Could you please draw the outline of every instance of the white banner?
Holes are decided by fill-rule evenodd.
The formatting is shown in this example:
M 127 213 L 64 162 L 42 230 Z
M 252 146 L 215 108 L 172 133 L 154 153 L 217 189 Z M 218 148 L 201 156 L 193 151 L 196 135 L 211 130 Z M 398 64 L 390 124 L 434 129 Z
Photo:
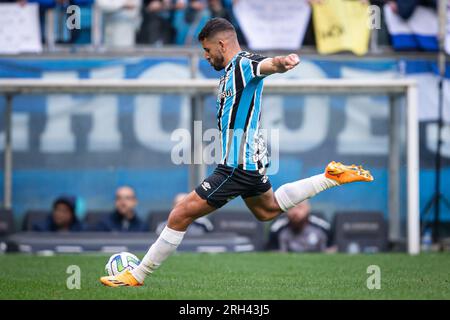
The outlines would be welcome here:
M 39 10 L 37 2 L 24 5 L 12 4 L 0 4 L 0 54 L 15 54 L 25 52 L 39 53 L 42 52 L 41 35 L 39 19 Z
M 255 50 L 282 49 L 296 50 L 300 48 L 302 43 L 311 14 L 311 10 L 309 5 L 306 0 L 239 0 L 233 7 L 233 11 L 244 34 L 247 40 L 249 48 Z

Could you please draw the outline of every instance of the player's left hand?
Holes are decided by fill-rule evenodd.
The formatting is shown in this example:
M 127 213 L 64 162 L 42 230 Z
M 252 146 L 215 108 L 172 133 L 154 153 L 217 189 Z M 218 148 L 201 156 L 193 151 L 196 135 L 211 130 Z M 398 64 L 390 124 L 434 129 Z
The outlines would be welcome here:
M 285 57 L 284 65 L 286 69 L 286 70 L 290 70 L 296 66 L 300 63 L 300 59 L 298 55 L 296 54 L 290 54 Z

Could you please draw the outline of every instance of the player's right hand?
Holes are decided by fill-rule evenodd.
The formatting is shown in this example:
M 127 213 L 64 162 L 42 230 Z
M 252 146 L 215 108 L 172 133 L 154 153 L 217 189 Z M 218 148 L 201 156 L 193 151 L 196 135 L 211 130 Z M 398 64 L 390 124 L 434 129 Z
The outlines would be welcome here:
M 288 55 L 287 55 L 284 60 L 284 63 L 286 70 L 290 70 L 296 66 L 300 63 L 300 59 L 298 55 L 293 53 Z

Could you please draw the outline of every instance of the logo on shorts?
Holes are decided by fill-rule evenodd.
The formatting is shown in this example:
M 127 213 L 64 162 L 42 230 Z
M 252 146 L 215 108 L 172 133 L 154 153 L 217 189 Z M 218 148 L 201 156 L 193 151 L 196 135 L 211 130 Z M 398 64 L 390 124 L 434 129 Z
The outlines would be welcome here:
M 204 190 L 207 191 L 210 189 L 211 189 L 211 187 L 209 183 L 210 182 L 204 181 L 201 185 Z
M 268 176 L 266 175 L 264 175 L 261 179 L 262 182 L 265 183 L 268 181 Z

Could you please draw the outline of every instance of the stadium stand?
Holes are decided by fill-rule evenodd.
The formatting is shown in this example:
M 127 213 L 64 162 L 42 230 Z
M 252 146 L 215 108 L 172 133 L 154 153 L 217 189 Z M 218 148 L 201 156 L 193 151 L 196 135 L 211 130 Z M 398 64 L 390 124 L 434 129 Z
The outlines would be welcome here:
M 8 235 L 14 232 L 15 228 L 13 218 L 13 214 L 12 210 L 0 209 L 0 238 L 4 236 Z
M 240 43 L 247 43 L 246 37 L 242 34 L 240 24 L 233 11 L 234 1 L 229 0 L 201 1 L 174 1 L 169 5 L 159 0 L 150 0 L 138 1 L 133 5 L 119 7 L 106 1 L 83 0 L 62 2 L 50 0 L 29 0 L 28 3 L 37 3 L 39 7 L 39 17 L 42 32 L 42 39 L 47 49 L 53 50 L 59 45 L 71 45 L 75 47 L 91 45 L 97 48 L 103 46 L 111 48 L 110 36 L 106 31 L 111 25 L 111 19 L 123 24 L 123 20 L 130 20 L 130 32 L 136 33 L 136 44 L 141 45 L 162 46 L 160 45 L 192 45 L 195 41 L 195 35 L 210 17 L 223 17 L 231 21 L 235 26 L 238 32 Z M 402 2 L 378 0 L 374 0 L 369 3 L 383 8 L 388 2 L 390 7 L 395 6 L 399 16 L 407 22 L 412 13 L 418 5 L 435 10 L 436 5 L 435 1 L 426 1 Z M 371 52 L 378 52 L 392 42 L 385 23 L 385 14 L 381 9 L 381 28 L 373 30 L 374 35 L 370 47 Z M 65 21 L 71 16 L 67 11 L 68 5 L 77 5 L 80 9 L 80 29 L 65 30 Z M 312 27 L 313 18 L 311 17 L 302 45 L 311 46 L 316 46 L 316 35 Z M 134 45 L 134 37 L 128 37 L 127 45 Z M 116 36 L 123 32 L 123 27 L 118 25 Z M 1 2 L 14 2 L 12 1 L 0 1 Z M 310 3 L 317 2 L 310 0 Z
M 142 74 L 135 70 L 146 70 L 155 64 L 164 64 L 174 57 L 182 56 L 186 61 L 186 65 L 195 66 L 201 54 L 196 41 L 196 33 L 209 16 L 221 16 L 231 20 L 238 30 L 240 42 L 245 43 L 245 37 L 240 31 L 239 22 L 233 12 L 233 6 L 238 3 L 230 0 L 204 2 L 203 6 L 198 5 L 199 1 L 175 1 L 181 5 L 161 9 L 156 13 L 152 13 L 151 16 L 158 15 L 167 20 L 163 28 L 171 29 L 171 34 L 167 41 L 159 39 L 153 40 L 145 39 L 137 43 L 143 47 L 136 46 L 129 51 L 109 51 L 108 46 L 102 47 L 97 47 L 93 35 L 97 32 L 101 33 L 108 21 L 105 17 L 105 12 L 98 12 L 98 2 L 91 0 L 74 0 L 69 3 L 81 6 L 81 30 L 67 30 L 64 26 L 69 15 L 66 11 L 68 2 L 64 5 L 58 1 L 48 0 L 29 0 L 28 3 L 38 3 L 40 7 L 39 14 L 42 32 L 42 39 L 48 45 L 44 47 L 43 61 L 36 66 L 36 62 L 27 61 L 27 57 L 18 58 L 17 66 L 10 65 L 10 61 L 4 61 L 2 66 L 6 73 L 1 77 L 42 77 L 51 75 L 54 66 L 58 66 L 57 71 L 62 71 L 67 65 L 70 72 L 78 72 L 80 77 L 93 77 L 96 71 L 115 64 L 119 67 L 124 69 L 127 76 L 133 78 Z M 383 8 L 387 1 L 381 0 L 373 0 L 369 3 L 380 6 L 382 21 L 380 30 L 372 30 L 372 38 L 383 45 L 394 44 L 394 47 L 386 47 L 386 51 L 375 50 L 371 45 L 368 52 L 386 59 L 379 64 L 369 60 L 358 61 L 351 65 L 346 62 L 347 56 L 337 56 L 317 62 L 317 56 L 305 56 L 307 62 L 320 67 L 322 71 L 326 71 L 326 77 L 353 77 L 352 72 L 347 74 L 348 70 L 354 67 L 365 76 L 376 76 L 376 72 L 380 70 L 390 75 L 395 73 L 395 77 L 414 77 L 417 73 L 421 74 L 426 72 L 429 76 L 434 68 L 431 63 L 435 58 L 432 53 L 422 53 L 413 59 L 404 61 L 405 56 L 394 51 L 401 51 L 395 45 L 396 33 L 389 30 L 385 24 L 392 21 L 386 21 L 385 12 Z M 248 236 L 256 248 L 260 248 L 264 238 L 264 223 L 259 222 L 247 212 L 219 212 L 211 215 L 215 228 L 214 232 L 234 232 L 239 235 Z M 380 230 L 375 234 L 345 230 L 336 230 L 341 233 L 335 235 L 335 241 L 341 241 L 340 251 L 347 251 L 350 239 L 357 239 L 358 246 L 366 241 L 376 243 L 375 250 L 385 250 L 387 241 L 382 234 L 388 225 L 378 215 L 377 226 Z M 27 201 L 18 200 L 14 203 L 15 217 L 20 219 L 24 216 L 22 227 L 23 231 L 30 231 L 33 224 L 46 218 L 50 212 L 43 210 L 33 210 L 25 211 L 29 208 L 23 205 Z M 400 6 L 407 1 L 388 1 L 399 4 L 394 17 L 401 16 L 408 25 L 415 24 L 412 14 L 418 4 L 433 8 L 430 13 L 434 16 L 435 1 L 416 1 L 414 5 Z M 311 15 L 304 40 L 299 49 L 303 52 L 317 54 L 316 45 L 316 35 L 313 26 L 314 17 Z M 147 221 L 151 231 L 156 231 L 158 226 L 167 219 L 169 207 L 161 212 L 152 212 Z M 84 219 L 88 232 L 110 212 L 88 211 Z M 113 60 L 108 60 L 108 55 L 112 53 L 111 57 L 123 58 L 142 52 L 149 53 L 150 59 L 131 63 Z M 85 136 L 79 137 L 81 131 L 77 123 L 77 119 L 72 119 L 75 134 L 78 140 L 76 148 L 77 158 L 87 154 L 83 154 Z M 105 57 L 99 58 L 93 67 L 92 57 L 87 55 L 86 64 L 82 64 L 85 52 L 80 50 L 80 44 L 86 45 L 87 52 L 106 53 Z M 79 62 L 68 65 L 50 56 L 55 52 L 61 53 L 64 59 L 64 54 L 72 55 Z M 157 0 L 144 0 L 140 13 L 144 17 L 147 13 L 144 7 L 153 2 L 161 2 Z M 426 156 L 421 156 L 421 163 L 427 160 L 428 169 L 433 164 L 429 161 L 433 152 L 426 152 Z M 407 36 L 423 37 L 421 28 L 415 25 L 414 32 Z M 206 74 L 202 65 L 198 64 L 193 74 Z M 36 129 L 45 124 L 33 124 L 37 120 L 32 117 L 33 127 L 30 134 L 35 134 Z M 341 227 L 352 221 L 347 221 L 342 217 L 335 216 Z M 427 48 L 416 47 L 411 49 L 414 55 Z M 307 156 L 298 151 L 298 161 L 303 161 Z M 124 145 L 130 145 L 131 138 L 124 135 Z M 47 37 L 53 32 L 53 45 L 49 45 Z M 24 165 L 19 157 L 13 161 L 19 167 Z M 140 31 L 147 35 L 146 30 L 141 30 L 146 23 L 142 23 Z M 19 105 L 19 110 L 23 107 L 20 100 L 14 103 Z M 167 61 L 159 61 L 160 56 L 167 57 Z M 105 46 L 105 36 L 99 38 Z M 103 15 L 103 19 L 96 19 L 97 14 Z M 152 208 L 149 204 L 145 203 L 144 208 Z M 125 108 L 122 104 L 125 99 L 121 102 L 120 109 Z M 43 152 L 43 157 L 51 157 Z M 367 220 L 360 223 L 373 223 Z M 155 36 L 161 36 L 158 30 Z M 423 183 L 422 188 L 430 183 Z M 160 48 L 161 45 L 168 45 L 164 48 Z M 382 132 L 378 127 L 375 131 Z M 52 163 L 46 160 L 42 163 Z M 38 72 L 29 70 L 43 70 Z M 88 198 L 89 194 L 90 190 L 86 192 Z M 36 207 L 43 207 L 39 203 Z M 0 1 L 1 2 L 15 2 L 13 1 Z M 429 81 L 430 87 L 434 84 Z M 363 214 L 364 219 L 369 217 Z M 368 251 L 373 249 L 370 245 Z M 73 118 L 80 117 L 76 114 Z M 4 222 L 9 226 L 9 222 Z
M 94 211 L 88 211 L 85 216 L 83 220 L 84 226 L 86 231 L 94 231 L 98 223 L 104 219 L 109 215 L 111 214 L 111 211 L 101 210 L 96 210 Z
M 22 226 L 22 230 L 25 231 L 32 231 L 33 227 L 34 224 L 40 222 L 44 221 L 50 213 L 50 211 L 48 210 L 44 210 L 32 209 L 34 210 L 29 210 L 25 213 Z
M 149 230 L 152 232 L 156 232 L 156 229 L 157 231 L 159 225 L 164 222 L 167 221 L 168 215 L 169 217 L 170 210 L 164 210 L 160 211 L 150 211 L 148 215 L 148 220 L 147 218 Z
M 386 223 L 381 212 L 366 212 L 358 211 L 350 212 L 338 211 L 335 215 L 333 224 L 334 234 L 334 242 L 337 246 L 339 252 L 356 253 L 367 253 L 382 252 L 387 250 L 387 230 Z
M 234 232 L 239 235 L 249 237 L 256 250 L 260 250 L 264 247 L 265 237 L 265 223 L 259 221 L 252 215 L 248 212 L 238 211 L 219 210 L 210 216 L 216 232 Z

